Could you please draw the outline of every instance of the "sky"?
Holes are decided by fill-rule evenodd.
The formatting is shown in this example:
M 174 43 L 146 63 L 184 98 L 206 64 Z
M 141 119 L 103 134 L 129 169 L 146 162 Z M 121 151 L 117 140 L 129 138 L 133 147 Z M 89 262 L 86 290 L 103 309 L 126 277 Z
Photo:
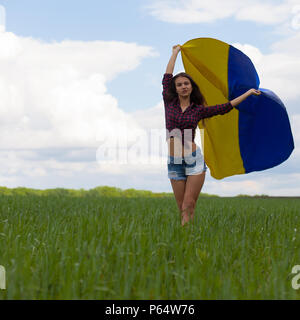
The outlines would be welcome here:
M 125 189 L 132 188 L 160 192 L 173 192 L 167 174 L 164 112 L 161 81 L 174 44 L 182 44 L 194 38 L 207 37 L 218 39 L 234 46 L 249 56 L 253 62 L 260 77 L 260 87 L 272 90 L 279 96 L 285 105 L 290 119 L 295 148 L 288 160 L 276 167 L 266 170 L 217 180 L 211 177 L 208 169 L 202 192 L 224 196 L 267 194 L 271 196 L 300 196 L 300 89 L 300 1 L 218 0 L 203 1 L 197 0 L 112 0 L 108 1 L 44 0 L 0 0 L 0 185 L 12 188 L 20 186 L 38 189 L 58 188 L 87 189 L 105 185 Z M 174 73 L 184 70 L 179 54 Z M 196 141 L 200 141 L 198 129 Z

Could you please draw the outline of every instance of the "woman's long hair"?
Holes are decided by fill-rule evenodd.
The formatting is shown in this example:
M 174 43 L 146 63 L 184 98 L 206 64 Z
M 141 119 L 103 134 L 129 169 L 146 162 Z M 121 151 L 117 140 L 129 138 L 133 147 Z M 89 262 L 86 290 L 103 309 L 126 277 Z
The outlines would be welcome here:
M 198 86 L 189 74 L 182 72 L 174 76 L 171 81 L 170 85 L 166 93 L 166 100 L 169 102 L 173 101 L 174 99 L 178 98 L 178 95 L 176 91 L 175 80 L 179 77 L 185 77 L 189 79 L 191 83 L 192 87 L 192 91 L 190 97 L 190 102 L 199 105 L 207 106 L 207 103 Z M 202 123 L 204 127 L 205 126 L 204 119 L 202 119 Z
M 186 73 L 182 72 L 173 77 L 167 92 L 166 93 L 166 98 L 168 102 L 172 101 L 176 98 L 178 98 L 178 95 L 176 91 L 175 80 L 179 77 L 185 77 L 189 79 L 191 83 L 192 87 L 192 92 L 190 96 L 190 101 L 196 103 L 194 104 L 203 105 L 205 104 L 205 99 L 200 90 L 198 86 L 192 78 L 191 76 Z

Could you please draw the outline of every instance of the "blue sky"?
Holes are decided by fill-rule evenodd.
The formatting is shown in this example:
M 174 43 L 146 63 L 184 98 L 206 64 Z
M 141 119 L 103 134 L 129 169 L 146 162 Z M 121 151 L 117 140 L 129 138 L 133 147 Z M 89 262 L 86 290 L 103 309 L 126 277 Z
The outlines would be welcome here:
M 279 37 L 273 34 L 273 26 L 267 26 L 253 22 L 242 21 L 237 24 L 232 22 L 232 17 L 222 20 L 207 24 L 203 23 L 179 25 L 159 21 L 147 13 L 147 7 L 152 1 L 125 0 L 100 1 L 92 0 L 83 1 L 57 0 L 47 1 L 29 0 L 24 1 L 10 0 L 8 1 L 0 1 L 5 6 L 7 19 L 6 26 L 7 30 L 21 36 L 29 36 L 49 42 L 56 41 L 61 41 L 66 39 L 88 41 L 98 40 L 135 42 L 141 45 L 152 46 L 160 55 L 156 57 L 147 59 L 137 68 L 130 73 L 122 74 L 108 84 L 109 91 L 119 99 L 120 107 L 127 111 L 131 111 L 151 107 L 160 99 L 160 77 L 169 58 L 171 45 L 178 43 L 182 44 L 191 39 L 201 37 L 209 37 L 216 38 L 229 43 L 244 42 L 258 46 L 264 53 L 268 53 L 269 45 Z M 178 59 L 177 69 L 183 69 L 181 59 Z
M 263 86 L 276 92 L 284 102 L 290 115 L 296 148 L 300 137 L 299 85 L 300 59 L 299 55 L 300 21 L 300 9 L 297 1 L 292 0 L 242 1 L 233 0 L 224 5 L 225 1 L 157 0 L 102 1 L 38 0 L 0 0 L 6 12 L 5 33 L 0 34 L 0 43 L 2 50 L 0 61 L 2 72 L 0 79 L 0 92 L 7 95 L 0 106 L 2 129 L 2 161 L 5 165 L 0 173 L 0 185 L 11 187 L 20 185 L 38 188 L 62 187 L 75 188 L 90 188 L 100 185 L 110 185 L 123 188 L 145 189 L 155 191 L 171 191 L 165 165 L 152 168 L 145 166 L 135 167 L 125 166 L 88 170 L 95 161 L 95 144 L 91 143 L 92 128 L 99 126 L 93 119 L 102 117 L 101 127 L 116 125 L 116 116 L 120 124 L 128 120 L 135 131 L 141 128 L 162 127 L 164 122 L 161 103 L 161 80 L 174 44 L 182 44 L 191 39 L 201 37 L 212 37 L 235 45 L 253 59 Z M 203 192 L 225 195 L 246 194 L 300 195 L 299 151 L 297 147 L 290 159 L 278 167 L 261 172 L 227 178 L 221 181 L 216 181 L 208 175 Z M 91 129 L 89 133 L 77 135 L 79 127 Z M 176 65 L 175 72 L 183 70 L 180 56 Z M 25 144 L 21 145 L 19 135 L 24 138 Z M 15 127 L 19 128 L 13 141 Z M 81 98 L 86 104 L 77 104 Z M 71 110 L 76 103 L 76 112 Z M 97 103 L 101 105 L 101 109 L 97 109 Z

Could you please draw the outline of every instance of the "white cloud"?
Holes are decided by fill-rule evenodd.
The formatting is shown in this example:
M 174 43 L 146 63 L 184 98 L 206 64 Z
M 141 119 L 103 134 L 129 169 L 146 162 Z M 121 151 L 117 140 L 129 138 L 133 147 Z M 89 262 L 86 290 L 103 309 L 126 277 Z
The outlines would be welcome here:
M 295 147 L 294 151 L 293 152 L 293 158 L 295 159 L 295 163 L 297 163 L 298 171 L 299 173 L 300 171 L 300 114 L 296 114 L 291 116 L 291 130 L 292 130 Z
M 251 45 L 247 44 L 234 43 L 233 46 L 237 48 L 247 55 L 251 59 L 254 64 L 260 78 L 260 87 L 269 89 L 273 91 L 284 101 L 288 101 L 298 99 L 300 98 L 299 88 L 300 84 L 299 76 L 300 72 L 300 57 L 295 55 L 291 51 L 292 42 L 288 42 L 285 47 L 279 44 L 274 44 L 274 48 L 281 48 L 277 50 L 273 49 L 271 53 L 264 54 L 257 48 Z
M 156 129 L 164 129 L 165 127 L 165 122 L 164 115 L 165 113 L 164 108 L 163 101 L 162 101 L 158 103 L 158 104 L 151 108 L 143 110 L 138 110 L 131 113 L 131 116 L 143 127 L 147 130 Z
M 209 23 L 218 20 L 232 17 L 238 20 L 243 20 L 257 22 L 263 24 L 267 24 L 271 25 L 284 23 L 295 15 L 294 9 L 297 4 L 297 0 L 286 0 L 281 2 L 268 0 L 263 3 L 258 0 L 227 0 L 229 1 L 217 0 L 206 1 L 198 0 L 153 0 L 149 6 L 145 7 L 147 11 L 156 18 L 166 22 L 182 24 L 189 23 Z
M 235 196 L 241 194 L 255 195 L 259 195 L 263 194 L 271 196 L 300 196 L 300 173 L 286 174 L 285 175 L 279 174 L 274 174 L 270 171 L 267 175 L 263 172 L 254 173 L 243 175 L 243 181 L 240 181 L 240 178 L 230 177 L 232 178 L 226 178 L 226 180 L 217 180 L 207 179 L 203 191 L 212 194 L 217 194 L 223 196 Z
M 23 181 L 24 177 L 30 178 L 48 178 L 52 175 L 70 177 L 78 172 L 87 171 L 94 166 L 94 172 L 100 172 L 96 162 L 96 152 L 100 142 L 110 136 L 122 135 L 122 128 L 127 127 L 131 128 L 128 135 L 129 140 L 135 139 L 137 133 L 144 130 L 134 118 L 119 108 L 117 99 L 107 92 L 107 81 L 116 77 L 122 72 L 127 72 L 136 68 L 144 58 L 158 55 L 152 48 L 131 43 L 111 41 L 94 41 L 90 42 L 74 41 L 67 41 L 47 43 L 28 37 L 20 37 L 10 32 L 0 32 L 0 66 L 1 70 L 0 79 L 0 183 L 14 184 Z
M 257 2 L 253 1 L 252 3 L 248 3 L 245 5 L 237 9 L 234 14 L 237 20 L 254 21 L 263 24 L 267 24 L 272 25 L 285 22 L 292 14 L 292 6 L 288 2 L 277 4 L 274 2 L 265 3 Z
M 132 132 L 141 128 L 134 120 L 118 107 L 118 101 L 106 91 L 106 83 L 122 72 L 132 70 L 137 67 L 143 58 L 155 55 L 151 47 L 140 46 L 134 43 L 95 41 L 91 42 L 71 41 L 63 41 L 59 43 L 46 43 L 30 38 L 19 37 L 10 32 L 0 32 L 0 66 L 1 70 L 0 81 L 0 140 L 1 148 L 31 148 L 67 146 L 97 146 L 97 140 L 106 134 L 114 134 L 114 128 L 126 123 L 131 126 Z
M 187 1 L 179 0 L 170 1 L 168 0 L 156 0 L 146 7 L 150 14 L 154 16 L 158 19 L 167 22 L 182 24 L 188 23 L 211 22 L 220 19 L 226 18 L 230 16 L 234 13 L 235 7 L 240 6 L 238 1 L 219 1 L 213 0 L 208 2 L 191 0 L 185 0 Z
M 212 194 L 216 194 L 224 196 L 231 196 L 241 194 L 248 194 L 250 195 L 261 194 L 265 191 L 262 184 L 257 181 L 250 180 L 246 178 L 245 179 L 244 181 L 220 181 L 212 180 L 206 181 L 205 189 L 208 191 L 203 191 Z
M 286 54 L 292 57 L 297 58 L 299 59 L 300 45 L 300 30 L 299 32 L 279 40 L 271 45 L 271 49 L 274 53 L 275 52 L 283 54 Z M 299 7 L 299 13 L 300 11 L 300 5 Z

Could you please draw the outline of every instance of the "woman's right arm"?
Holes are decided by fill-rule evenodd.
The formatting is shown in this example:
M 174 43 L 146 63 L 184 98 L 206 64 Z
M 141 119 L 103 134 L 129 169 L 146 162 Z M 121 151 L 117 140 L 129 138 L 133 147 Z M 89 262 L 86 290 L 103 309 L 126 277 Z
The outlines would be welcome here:
M 166 99 L 166 95 L 172 79 L 173 77 L 173 73 L 176 60 L 178 54 L 180 50 L 180 45 L 174 45 L 172 51 L 172 55 L 169 61 L 166 69 L 166 73 L 164 74 L 162 82 L 163 86 L 163 92 L 162 92 L 164 100 Z
M 171 74 L 173 74 L 175 64 L 177 57 L 177 56 L 181 48 L 180 45 L 175 45 L 174 47 L 173 45 L 172 52 L 172 56 L 171 56 L 166 69 L 166 73 Z

